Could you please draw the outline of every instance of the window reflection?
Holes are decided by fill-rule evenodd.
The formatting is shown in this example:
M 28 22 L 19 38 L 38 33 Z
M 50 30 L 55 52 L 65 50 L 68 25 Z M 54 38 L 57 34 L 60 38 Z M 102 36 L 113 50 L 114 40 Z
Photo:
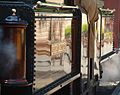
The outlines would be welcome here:
M 72 59 L 71 42 L 72 44 L 71 37 L 71 22 L 72 18 L 59 18 L 55 17 L 57 18 L 48 18 L 44 19 L 44 25 L 42 24 L 43 18 L 37 18 L 36 21 L 36 60 L 35 58 L 36 63 L 35 66 L 36 64 L 35 82 L 35 86 L 36 90 L 46 86 L 51 83 L 60 78 L 68 74 L 69 73 L 71 73 Z M 59 16 L 63 16 L 63 14 L 44 13 L 43 14 L 42 12 L 42 16 L 54 16 L 52 15 Z M 36 13 L 36 16 L 41 15 L 41 13 Z M 65 15 L 71 16 L 71 14 L 67 14 Z
M 107 15 L 106 17 L 102 17 L 102 25 L 101 38 L 101 55 L 104 55 L 112 51 L 113 49 L 113 17 L 109 16 L 109 18 Z
M 82 13 L 82 26 L 81 39 L 81 69 L 82 75 L 83 81 L 82 79 L 83 83 L 82 81 L 83 85 L 83 88 L 85 91 L 86 87 L 87 79 L 87 75 L 88 69 L 87 71 L 88 67 L 88 58 L 87 54 L 88 50 L 88 29 L 87 16 L 86 14 Z
M 99 71 L 100 67 L 99 69 L 100 56 L 100 34 L 101 36 L 100 29 L 100 20 L 99 18 L 97 22 L 95 22 L 95 49 L 94 62 L 94 67 L 95 65 L 94 71 L 94 75 L 98 75 L 99 77 Z M 100 14 L 99 17 L 100 19 Z

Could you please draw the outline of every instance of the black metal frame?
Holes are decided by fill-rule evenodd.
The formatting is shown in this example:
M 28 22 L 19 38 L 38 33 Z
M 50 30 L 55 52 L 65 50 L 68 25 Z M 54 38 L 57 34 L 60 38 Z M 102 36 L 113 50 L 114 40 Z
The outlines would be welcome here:
M 72 87 L 71 92 L 66 92 L 70 94 L 70 93 L 74 93 L 71 95 L 78 95 L 80 94 L 80 90 L 77 88 L 80 88 L 80 70 L 81 72 L 80 67 L 81 61 L 80 57 L 81 58 L 80 54 L 81 56 L 81 20 L 82 22 L 81 18 L 82 18 L 81 14 L 81 10 L 77 8 L 63 8 L 61 7 L 58 12 L 61 13 L 60 11 L 61 9 L 63 13 L 64 9 L 66 13 L 66 10 L 71 11 L 69 12 L 73 14 L 73 16 L 72 17 L 70 16 L 44 16 L 34 17 L 37 18 L 72 18 L 72 54 L 73 54 L 72 57 L 73 55 L 72 59 L 73 61 L 76 65 L 76 67 L 72 68 L 73 70 L 74 71 L 57 80 L 44 87 L 40 89 L 35 92 L 34 91 L 34 95 L 43 95 L 52 91 L 53 90 L 55 91 L 51 92 L 54 93 L 56 90 L 53 89 L 57 89 L 58 90 L 63 88 L 67 85 L 71 86 Z M 52 8 L 54 9 L 55 9 L 57 8 L 53 6 L 53 7 L 50 6 L 51 10 Z M 66 93 L 65 91 L 61 91 L 63 92 L 59 92 L 61 93 L 65 92 Z M 49 8 L 49 6 L 45 6 L 48 8 Z M 72 82 L 72 86 L 71 84 Z M 76 90 L 77 89 L 79 90 Z
M 102 35 L 101 37 L 102 33 L 101 35 L 102 31 L 102 17 L 107 16 L 114 16 L 113 13 L 109 13 L 112 11 L 110 10 L 109 9 L 107 13 L 106 11 L 108 10 L 105 9 L 101 10 L 103 9 L 99 9 L 100 19 L 100 49 L 99 62 L 99 67 L 100 71 L 99 69 L 100 77 L 101 78 L 102 78 L 102 74 L 103 72 L 101 64 L 101 60 L 102 61 L 112 55 L 116 53 L 116 51 L 114 51 L 114 47 L 113 46 L 113 50 L 106 54 L 102 56 L 101 55 L 101 41 L 102 37 L 101 39 Z M 113 12 L 114 12 L 114 11 L 113 10 Z M 104 13 L 104 14 L 103 15 L 103 13 Z M 114 46 L 114 43 L 113 44 Z
M 59 7 L 51 7 L 49 8 L 57 10 L 57 12 L 61 12 L 59 11 L 62 10 L 62 12 L 67 10 L 73 14 L 72 25 L 72 53 L 73 55 L 72 59 L 75 64 L 76 64 L 76 68 L 71 68 L 74 70 L 71 73 L 53 82 L 45 87 L 42 88 L 33 93 L 27 94 L 29 95 L 33 95 L 31 94 L 38 95 L 43 95 L 51 92 L 54 93 L 59 90 L 62 89 L 64 89 L 56 95 L 66 95 L 70 94 L 71 95 L 81 95 L 79 94 L 85 95 L 89 92 L 90 88 L 89 86 L 85 92 L 81 93 L 83 92 L 81 90 L 82 85 L 81 80 L 82 76 L 81 75 L 81 39 L 81 23 L 82 21 L 81 10 L 76 7 L 65 7 L 61 6 Z M 35 24 L 35 18 L 44 18 L 42 17 L 35 17 L 35 15 L 34 11 L 31 7 L 31 6 L 24 4 L 26 3 L 20 2 L 16 2 L 0 1 L 0 20 L 1 20 L 5 18 L 9 15 L 11 15 L 11 9 L 13 8 L 17 9 L 17 15 L 21 16 L 20 17 L 28 22 L 28 25 L 26 35 L 26 60 L 27 64 L 26 69 L 27 69 L 26 74 L 27 72 L 26 77 L 29 84 L 30 84 L 34 82 L 34 67 L 35 69 L 34 62 L 34 54 L 35 47 L 34 49 L 35 33 L 35 27 L 34 22 Z M 93 64 L 93 60 L 90 60 L 90 63 Z M 65 16 L 63 16 L 59 18 L 65 18 L 67 17 Z M 66 90 L 68 91 L 68 88 L 70 92 L 67 92 L 67 94 L 66 93 L 65 89 Z M 50 16 L 46 16 L 46 18 L 51 18 Z M 52 16 L 52 18 L 57 18 L 55 17 L 57 16 Z M 72 17 L 68 17 L 66 18 L 71 18 Z M 55 95 L 57 94 L 52 94 Z M 4 9 L 4 13 L 3 11 Z M 57 17 L 58 18 L 60 17 Z M 32 92 L 32 89 L 31 90 Z M 58 90 L 55 90 L 56 89 Z
M 104 55 L 101 55 L 101 41 L 102 37 L 101 39 L 102 35 L 101 37 L 102 33 L 101 35 L 102 31 L 102 18 L 105 17 L 114 17 L 113 13 L 111 13 L 112 10 L 103 9 L 99 9 L 100 13 L 100 61 L 101 61 L 107 58 L 115 53 L 114 48 L 113 46 L 113 50 L 112 50 Z M 113 12 L 114 12 L 114 11 L 113 10 Z
M 29 84 L 33 83 L 34 79 L 34 48 L 34 44 L 35 38 L 34 40 L 35 32 L 35 25 L 34 27 L 35 19 L 35 15 L 34 11 L 30 6 L 25 4 L 26 3 L 20 2 L 0 1 L 0 20 L 2 20 L 8 16 L 9 15 L 11 15 L 11 9 L 14 8 L 18 11 L 17 12 L 16 14 L 20 16 L 22 19 L 27 21 L 28 23 L 28 25 L 26 31 L 26 62 L 27 63 L 26 70 L 26 77 Z M 73 48 L 74 48 L 72 52 L 74 52 L 73 56 L 77 56 L 73 58 L 74 62 L 78 65 L 74 69 L 78 71 L 74 72 L 71 72 L 73 73 L 69 74 L 58 80 L 53 82 L 53 83 L 42 89 L 41 89 L 36 93 L 34 93 L 36 95 L 44 95 L 42 94 L 46 93 L 56 87 L 59 86 L 61 87 L 61 85 L 70 84 L 71 82 L 70 80 L 72 80 L 73 84 L 71 85 L 75 87 L 72 93 L 73 93 L 78 93 L 73 95 L 79 95 L 79 90 L 78 88 L 77 92 L 75 90 L 79 85 L 80 87 L 80 81 L 75 81 L 73 81 L 77 79 L 78 80 L 80 79 L 80 57 L 81 51 L 80 47 L 81 37 L 80 38 L 81 32 L 81 22 L 77 22 L 80 21 L 81 21 L 81 13 L 80 9 L 74 8 L 69 8 L 67 9 L 73 11 L 73 15 L 77 17 L 78 18 L 73 18 L 73 23 L 76 30 L 76 32 L 73 32 Z M 29 93 L 29 95 L 31 95 L 32 93 Z M 75 86 L 77 84 L 78 86 Z M 3 11 L 4 9 L 4 13 Z M 32 92 L 32 89 L 31 90 Z

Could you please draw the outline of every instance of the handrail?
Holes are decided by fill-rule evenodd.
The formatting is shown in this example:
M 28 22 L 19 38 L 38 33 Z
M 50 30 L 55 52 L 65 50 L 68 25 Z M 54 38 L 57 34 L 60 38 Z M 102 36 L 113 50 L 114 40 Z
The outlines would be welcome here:
M 33 7 L 35 8 L 39 6 L 49 7 L 56 8 L 69 9 L 79 9 L 79 7 L 77 6 L 68 6 L 61 4 L 56 4 L 44 3 L 40 1 L 38 1 L 36 5 Z

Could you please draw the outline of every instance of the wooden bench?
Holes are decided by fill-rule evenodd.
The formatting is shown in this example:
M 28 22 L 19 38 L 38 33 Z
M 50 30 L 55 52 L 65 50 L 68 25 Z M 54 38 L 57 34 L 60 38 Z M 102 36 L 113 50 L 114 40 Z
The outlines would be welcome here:
M 39 62 L 46 62 L 50 63 L 51 66 L 53 62 L 53 66 L 54 64 L 54 59 L 59 58 L 60 60 L 60 65 L 64 65 L 62 63 L 62 58 L 66 48 L 66 42 L 65 41 L 61 42 L 51 42 L 45 41 L 47 42 L 37 42 L 36 45 L 36 56 L 37 54 L 36 61 Z

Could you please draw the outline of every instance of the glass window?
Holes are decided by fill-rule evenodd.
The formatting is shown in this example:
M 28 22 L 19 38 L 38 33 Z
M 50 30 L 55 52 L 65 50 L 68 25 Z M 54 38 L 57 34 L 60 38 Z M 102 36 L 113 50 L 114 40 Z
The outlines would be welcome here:
M 113 51 L 113 17 L 111 16 L 103 16 L 102 19 L 102 25 L 101 38 L 101 56 L 106 54 L 112 51 Z
M 35 71 L 36 69 L 35 78 L 35 88 L 36 90 L 44 87 L 58 79 L 61 78 L 66 75 L 70 73 L 71 73 L 72 69 L 71 70 L 72 64 L 72 37 L 71 28 L 72 18 L 62 18 L 62 16 L 72 16 L 72 14 L 66 14 L 44 13 L 36 13 L 36 16 L 41 15 L 43 18 L 40 18 L 36 18 L 36 43 L 36 57 L 35 62 L 36 60 L 35 67 L 36 65 Z M 42 19 L 48 15 L 49 17 L 45 19 Z

